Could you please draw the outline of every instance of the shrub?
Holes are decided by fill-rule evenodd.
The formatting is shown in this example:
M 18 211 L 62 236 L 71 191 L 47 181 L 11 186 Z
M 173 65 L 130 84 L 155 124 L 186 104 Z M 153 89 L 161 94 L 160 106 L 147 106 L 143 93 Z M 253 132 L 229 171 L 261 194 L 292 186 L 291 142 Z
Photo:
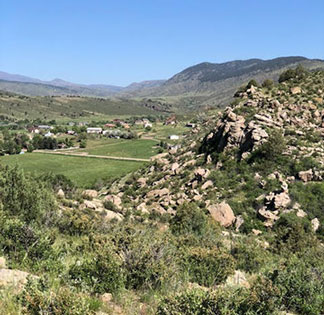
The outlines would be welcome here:
M 274 86 L 274 84 L 273 80 L 269 79 L 265 79 L 262 84 L 262 87 L 270 89 Z
M 43 278 L 38 280 L 29 280 L 26 285 L 23 291 L 18 295 L 17 300 L 22 306 L 24 314 L 53 314 L 57 315 L 72 314 L 70 315 L 94 314 L 99 309 L 100 303 L 94 299 L 88 297 L 80 293 L 77 293 L 66 287 L 55 288 L 51 289 L 48 284 Z
M 196 282 L 201 285 L 207 286 L 211 286 L 219 284 L 225 281 L 229 275 L 233 274 L 235 269 L 235 260 L 231 255 L 224 253 L 220 250 L 218 248 L 208 249 L 200 247 L 196 247 L 194 248 L 190 248 L 186 259 L 186 263 L 191 281 Z
M 250 273 L 257 272 L 262 268 L 269 259 L 269 253 L 257 243 L 256 243 L 254 239 L 244 238 L 242 241 L 236 242 L 231 251 L 231 253 L 237 262 L 237 267 L 239 270 L 243 270 Z
M 81 285 L 85 287 L 90 291 L 97 293 L 101 293 L 109 292 L 113 293 L 117 292 L 124 287 L 124 280 L 125 282 L 124 274 L 121 268 L 121 263 L 117 256 L 112 253 L 105 251 L 105 252 L 98 254 L 91 259 L 87 259 L 80 263 L 78 261 L 70 268 L 69 272 L 69 276 L 73 284 L 77 286 Z
M 126 276 L 126 287 L 135 289 L 142 288 L 159 288 L 172 282 L 176 278 L 178 273 L 177 258 L 174 246 L 170 241 L 167 235 L 163 235 L 157 232 L 151 231 L 139 231 L 130 237 L 127 244 L 123 244 L 120 248 L 123 259 L 123 266 Z
M 23 263 L 37 266 L 37 261 L 45 260 L 54 255 L 53 249 L 51 247 L 54 242 L 53 238 L 47 235 L 42 231 L 38 231 L 22 222 L 17 218 L 8 219 L 5 215 L 0 213 L 0 250 L 15 262 L 23 264 Z
M 293 213 L 290 213 L 281 215 L 279 220 L 275 224 L 273 229 L 276 234 L 275 238 L 273 242 L 276 249 L 282 254 L 286 251 L 296 252 L 300 252 L 310 247 L 314 246 L 315 242 L 315 236 L 312 230 L 311 224 L 306 218 L 302 218 L 298 217 Z
M 274 271 L 270 276 L 274 285 L 278 288 L 279 292 L 278 297 L 278 303 L 285 305 L 287 310 L 294 311 L 301 314 L 321 314 L 324 308 L 324 288 L 323 284 L 324 276 L 324 267 L 322 261 L 318 261 L 316 268 L 308 265 L 301 259 L 297 259 L 293 256 L 280 268 Z
M 0 171 L 0 194 L 3 205 L 3 210 L 13 215 L 19 216 L 23 220 L 27 222 L 36 221 L 40 221 L 44 213 L 54 209 L 54 198 L 48 189 L 40 182 L 31 177 L 26 177 L 23 171 L 17 167 L 12 168 L 6 167 Z
M 74 209 L 66 209 L 62 214 L 62 215 L 58 220 L 57 225 L 61 233 L 72 235 L 77 235 L 88 234 L 92 232 L 96 228 L 96 224 L 98 224 L 98 214 L 92 210 L 86 209 L 82 210 Z
M 206 230 L 207 224 L 207 217 L 203 211 L 194 203 L 184 204 L 178 207 L 175 215 L 170 222 L 171 226 L 171 231 L 176 234 L 188 233 L 192 233 L 200 235 Z
M 259 85 L 255 79 L 251 79 L 248 83 L 246 87 L 246 89 L 248 89 L 252 87 L 252 86 L 257 87 L 259 87 Z

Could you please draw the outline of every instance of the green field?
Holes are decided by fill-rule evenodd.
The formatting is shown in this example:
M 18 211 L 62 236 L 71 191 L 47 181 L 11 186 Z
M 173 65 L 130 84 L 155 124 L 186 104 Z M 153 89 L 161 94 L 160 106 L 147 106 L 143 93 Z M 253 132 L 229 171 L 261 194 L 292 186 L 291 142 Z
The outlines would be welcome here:
M 96 140 L 92 140 L 88 141 L 86 149 L 80 149 L 73 152 L 87 152 L 92 155 L 113 156 L 121 157 L 142 158 L 147 159 L 154 155 L 158 153 L 157 141 L 146 139 L 127 140 L 117 139 L 109 139 L 105 138 L 105 139 Z
M 26 172 L 43 173 L 51 172 L 55 174 L 62 174 L 69 178 L 80 187 L 91 187 L 99 180 L 107 180 L 107 179 L 120 177 L 137 169 L 145 163 L 140 162 L 126 161 L 110 160 L 97 158 L 81 157 L 66 156 L 46 154 L 36 153 L 28 153 L 30 154 L 6 156 L 0 157 L 0 163 L 3 165 L 20 165 Z

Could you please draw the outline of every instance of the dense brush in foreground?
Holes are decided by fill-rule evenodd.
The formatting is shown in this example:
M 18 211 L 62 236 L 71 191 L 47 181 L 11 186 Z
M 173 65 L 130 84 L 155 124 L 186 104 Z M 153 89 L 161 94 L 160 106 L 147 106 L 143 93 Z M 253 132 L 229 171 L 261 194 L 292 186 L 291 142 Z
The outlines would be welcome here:
M 259 88 L 254 82 L 238 91 L 236 103 L 218 115 L 209 118 L 189 135 L 182 146 L 156 157 L 150 166 L 114 183 L 101 191 L 79 191 L 63 177 L 49 176 L 38 178 L 23 174 L 19 169 L 1 169 L 0 184 L 1 207 L 0 216 L 0 251 L 4 258 L 0 259 L 1 311 L 10 314 L 225 314 L 322 314 L 324 307 L 324 205 L 323 162 L 324 152 L 322 135 L 324 72 L 307 73 L 302 68 L 284 74 L 277 86 L 269 81 Z

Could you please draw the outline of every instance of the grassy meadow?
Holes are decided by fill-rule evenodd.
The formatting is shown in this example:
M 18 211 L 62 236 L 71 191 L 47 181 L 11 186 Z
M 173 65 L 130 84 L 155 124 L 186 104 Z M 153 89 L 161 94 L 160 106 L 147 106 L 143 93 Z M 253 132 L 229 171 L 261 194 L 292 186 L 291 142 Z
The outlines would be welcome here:
M 86 149 L 82 149 L 73 151 L 74 152 L 86 152 L 91 155 L 113 156 L 117 157 L 121 157 L 140 158 L 147 159 L 154 155 L 158 153 L 157 141 L 148 139 L 122 140 L 124 139 L 101 139 L 97 140 L 92 140 L 88 141 Z
M 144 163 L 140 162 L 111 160 L 97 158 L 81 157 L 67 156 L 36 153 L 30 153 L 22 155 L 13 155 L 0 157 L 0 165 L 20 165 L 25 171 L 35 173 L 44 173 L 51 172 L 55 174 L 63 174 L 80 187 L 91 187 L 101 180 L 106 180 L 123 176 L 141 167 Z

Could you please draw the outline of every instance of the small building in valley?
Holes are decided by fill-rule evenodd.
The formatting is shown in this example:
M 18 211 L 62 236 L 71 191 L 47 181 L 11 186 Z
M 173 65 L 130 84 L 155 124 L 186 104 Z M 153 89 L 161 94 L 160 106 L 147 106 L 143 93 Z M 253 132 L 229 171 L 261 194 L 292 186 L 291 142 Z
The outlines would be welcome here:
M 179 140 L 180 137 L 177 135 L 170 135 L 169 138 L 171 140 Z
M 91 127 L 87 128 L 87 133 L 90 134 L 101 134 L 102 132 L 102 128 L 96 127 Z

